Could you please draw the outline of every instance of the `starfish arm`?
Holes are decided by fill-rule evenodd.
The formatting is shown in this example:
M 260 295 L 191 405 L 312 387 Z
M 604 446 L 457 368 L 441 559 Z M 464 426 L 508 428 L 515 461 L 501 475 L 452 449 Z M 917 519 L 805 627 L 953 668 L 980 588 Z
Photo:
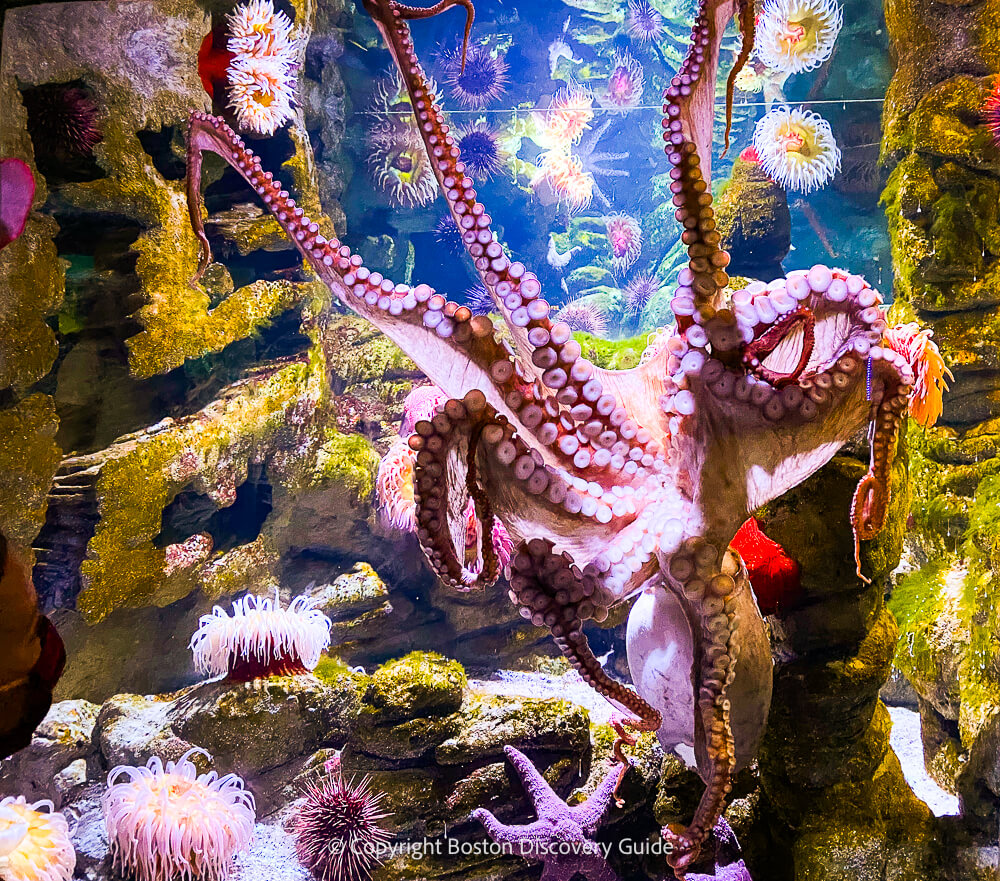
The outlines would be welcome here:
M 512 746 L 506 746 L 503 751 L 515 769 L 540 819 L 550 820 L 559 818 L 567 813 L 568 809 L 563 801 L 553 790 L 528 757 Z
M 569 809 L 573 818 L 587 834 L 593 835 L 611 805 L 620 777 L 620 768 L 615 766 L 605 777 L 594 792 L 585 802 Z

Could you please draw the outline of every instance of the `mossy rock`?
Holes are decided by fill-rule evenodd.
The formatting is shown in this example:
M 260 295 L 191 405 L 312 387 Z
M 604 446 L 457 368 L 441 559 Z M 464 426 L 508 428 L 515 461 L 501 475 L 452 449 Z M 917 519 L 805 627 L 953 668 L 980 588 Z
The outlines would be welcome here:
M 371 725 L 367 719 L 354 730 L 351 741 L 352 747 L 362 753 L 390 760 L 412 760 L 424 756 L 435 747 L 456 733 L 459 727 L 459 720 L 456 714 L 444 717 L 434 716 L 409 719 L 394 725 Z
M 472 693 L 461 708 L 458 733 L 435 748 L 435 760 L 442 765 L 457 765 L 485 759 L 499 759 L 503 757 L 503 746 L 510 745 L 522 749 L 541 749 L 580 755 L 590 747 L 589 718 L 586 710 L 565 700 L 545 700 L 516 697 L 498 697 Z
M 404 657 L 384 664 L 372 674 L 365 697 L 365 721 L 377 725 L 428 716 L 445 716 L 460 710 L 467 681 L 464 669 L 457 661 L 447 659 L 435 653 L 414 652 Z

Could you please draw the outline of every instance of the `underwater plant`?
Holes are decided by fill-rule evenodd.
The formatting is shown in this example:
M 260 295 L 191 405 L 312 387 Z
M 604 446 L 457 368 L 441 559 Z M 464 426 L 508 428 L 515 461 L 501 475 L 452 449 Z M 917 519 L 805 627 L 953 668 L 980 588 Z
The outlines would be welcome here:
M 655 275 L 639 274 L 631 278 L 624 289 L 626 312 L 631 316 L 637 316 L 644 312 L 649 303 L 652 296 L 656 294 L 662 285 L 659 279 Z
M 508 65 L 501 54 L 492 52 L 484 46 L 476 45 L 467 47 L 459 46 L 441 52 L 440 63 L 444 74 L 443 81 L 452 96 L 466 109 L 481 110 L 496 102 L 505 94 L 508 84 Z
M 70 839 L 67 821 L 61 813 L 55 811 L 53 802 L 46 800 L 29 804 L 24 797 L 5 797 L 0 802 L 0 877 L 7 881 L 69 881 L 72 877 L 76 862 L 76 854 Z
M 606 220 L 606 232 L 612 255 L 612 269 L 617 276 L 623 273 L 638 259 L 642 251 L 643 239 L 642 230 L 637 220 L 629 215 L 622 213 L 617 213 Z
M 640 105 L 645 85 L 645 76 L 641 63 L 625 49 L 619 49 L 614 52 L 611 71 L 605 84 L 598 94 L 598 100 L 605 109 L 624 114 Z
M 607 330 L 607 317 L 604 311 L 590 300 L 582 299 L 576 299 L 570 301 L 561 307 L 554 315 L 555 321 L 563 323 L 573 331 L 582 332 L 595 336 L 603 336 Z
M 500 340 L 493 322 L 423 285 L 397 284 L 370 269 L 341 241 L 324 237 L 223 120 L 197 111 L 191 114 L 189 157 L 211 150 L 245 177 L 331 294 L 398 343 L 450 399 L 410 437 L 418 539 L 432 568 L 446 585 L 463 590 L 495 583 L 501 569 L 489 537 L 495 522 L 503 523 L 513 540 L 517 603 L 549 628 L 556 644 L 585 681 L 629 716 L 617 722 L 616 756 L 638 731 L 655 732 L 663 748 L 692 744 L 705 789 L 689 823 L 661 829 L 674 875 L 683 879 L 722 813 L 735 772 L 755 760 L 773 691 L 770 641 L 739 556 L 728 545 L 749 513 L 811 476 L 865 425 L 871 425 L 869 469 L 856 487 L 849 515 L 859 579 L 865 579 L 858 548 L 879 533 L 887 520 L 891 464 L 918 368 L 882 342 L 887 329 L 879 295 L 861 276 L 819 265 L 724 296 L 730 280 L 712 205 L 710 171 L 716 71 L 724 29 L 713 24 L 733 17 L 736 0 L 702 0 L 685 59 L 665 92 L 663 129 L 674 211 L 688 255 L 670 306 L 676 321 L 652 339 L 638 366 L 627 371 L 600 370 L 586 359 L 568 324 L 554 319 L 539 278 L 505 252 L 485 206 L 457 160 L 455 142 L 419 63 L 408 23 L 462 5 L 471 28 L 472 0 L 445 0 L 430 9 L 415 8 L 390 0 L 364 2 L 404 78 L 428 155 L 480 279 L 493 298 L 506 338 Z M 586 640 L 585 621 L 606 619 L 610 606 L 638 593 L 627 622 L 626 644 L 634 691 L 609 676 Z M 196 282 L 212 262 L 200 204 L 200 161 L 189 162 L 190 217 L 201 246 Z M 746 41 L 753 30 L 752 6 L 745 4 L 739 21 Z M 475 547 L 469 546 L 469 508 L 477 520 Z
M 512 746 L 504 746 L 504 753 L 513 766 L 538 816 L 537 821 L 525 826 L 514 826 L 502 823 L 487 809 L 475 809 L 470 816 L 483 824 L 492 841 L 511 846 L 512 852 L 529 859 L 541 860 L 544 864 L 542 878 L 552 881 L 569 881 L 578 876 L 591 881 L 618 881 L 617 875 L 608 864 L 593 837 L 615 797 L 615 791 L 620 775 L 616 767 L 611 770 L 588 799 L 579 805 L 569 806 L 556 794 L 528 757 Z
M 144 766 L 119 765 L 109 772 L 101 802 L 115 868 L 142 881 L 219 881 L 228 877 L 235 856 L 252 842 L 256 817 L 254 797 L 237 774 L 229 774 L 220 778 L 215 771 L 200 775 L 190 757 L 199 752 L 211 761 L 211 755 L 199 748 L 191 748 L 176 761 L 168 761 L 165 766 L 158 756 L 151 757 Z
M 299 42 L 291 36 L 292 23 L 284 13 L 275 11 L 271 0 L 250 0 L 245 4 L 238 6 L 227 18 L 230 35 L 227 46 L 233 57 L 228 69 L 228 84 L 229 106 L 234 112 L 240 127 L 265 135 L 270 135 L 292 118 Z
M 75 157 L 89 157 L 103 136 L 99 123 L 100 109 L 88 89 L 72 84 L 47 84 L 24 90 L 22 100 L 28 115 L 28 128 L 36 156 L 52 155 L 59 159 L 70 160 Z
M 313 670 L 330 641 L 331 622 L 323 613 L 314 608 L 314 602 L 305 596 L 298 596 L 283 610 L 276 587 L 274 598 L 248 595 L 234 602 L 231 616 L 218 606 L 213 607 L 212 613 L 201 616 L 198 627 L 190 642 L 197 672 L 213 676 L 227 674 L 232 681 L 246 681 L 273 676 L 301 674 Z
M 646 0 L 629 0 L 625 18 L 626 31 L 631 38 L 637 42 L 642 43 L 657 42 L 662 35 L 664 27 L 662 15 Z
M 457 128 L 456 133 L 461 160 L 465 166 L 468 174 L 475 179 L 490 180 L 502 171 L 506 156 L 500 145 L 497 129 L 483 121 L 477 121 L 471 125 Z
M 767 0 L 758 15 L 755 42 L 756 56 L 769 67 L 787 73 L 799 73 L 816 68 L 830 57 L 843 23 L 842 6 L 835 0 Z
M 785 189 L 807 193 L 822 188 L 832 179 L 840 167 L 841 153 L 828 122 L 815 112 L 781 106 L 771 110 L 756 123 L 753 139 L 753 146 L 762 167 L 773 180 Z
M 20 237 L 26 226 L 33 202 L 35 190 L 34 176 L 27 164 L 17 158 L 7 158 L 0 161 L 0 250 Z
M 393 836 L 380 822 L 391 815 L 381 808 L 386 793 L 372 791 L 368 775 L 359 782 L 345 781 L 339 769 L 318 783 L 310 783 L 306 790 L 305 799 L 295 819 L 293 831 L 296 852 L 302 865 L 309 870 L 318 881 L 358 881 L 371 877 L 371 870 L 383 863 L 381 849 Z

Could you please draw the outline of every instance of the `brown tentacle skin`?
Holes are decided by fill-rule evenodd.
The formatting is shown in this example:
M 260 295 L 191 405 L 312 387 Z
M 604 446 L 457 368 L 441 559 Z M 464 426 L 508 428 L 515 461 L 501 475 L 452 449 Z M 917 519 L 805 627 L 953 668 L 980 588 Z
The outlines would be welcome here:
M 721 556 L 716 546 L 699 537 L 687 539 L 669 561 L 669 581 L 687 610 L 695 633 L 696 654 L 693 675 L 696 698 L 696 742 L 699 763 L 708 762 L 706 787 L 688 827 L 673 826 L 663 829 L 663 837 L 673 848 L 667 859 L 678 878 L 682 878 L 688 866 L 693 863 L 722 812 L 731 787 L 731 776 L 736 764 L 735 746 L 730 720 L 730 707 L 726 692 L 735 675 L 739 651 L 736 611 L 737 580 L 746 578 L 739 556 L 728 550 Z
M 553 543 L 542 539 L 533 539 L 520 545 L 510 563 L 510 598 L 519 608 L 521 615 L 537 626 L 548 626 L 560 651 L 590 687 L 635 716 L 615 726 L 619 736 L 614 748 L 616 758 L 623 763 L 623 775 L 628 762 L 622 751 L 622 744 L 635 744 L 623 729 L 624 725 L 636 731 L 657 731 L 662 721 L 660 713 L 631 689 L 609 677 L 590 648 L 582 627 L 584 620 L 605 621 L 609 608 L 600 600 L 601 593 L 591 571 L 581 572 L 568 553 L 555 554 Z
M 736 78 L 746 64 L 753 52 L 755 37 L 755 0 L 741 0 L 739 11 L 740 30 L 743 37 L 743 41 L 740 53 L 734 63 L 727 80 L 726 95 L 726 121 L 723 156 L 727 153 L 730 146 L 730 135 L 732 124 L 733 106 Z

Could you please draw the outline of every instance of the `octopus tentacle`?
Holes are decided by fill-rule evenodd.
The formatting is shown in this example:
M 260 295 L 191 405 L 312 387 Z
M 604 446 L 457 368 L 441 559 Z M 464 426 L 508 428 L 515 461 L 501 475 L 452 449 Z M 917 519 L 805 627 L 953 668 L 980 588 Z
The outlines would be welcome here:
M 697 636 L 695 661 L 692 674 L 696 697 L 695 741 L 700 765 L 709 765 L 703 771 L 706 787 L 688 827 L 671 826 L 663 830 L 663 836 L 672 847 L 668 862 L 680 878 L 697 856 L 701 845 L 708 836 L 722 812 L 725 800 L 731 789 L 731 776 L 736 764 L 735 745 L 730 720 L 730 707 L 726 692 L 735 675 L 740 648 L 737 632 L 736 604 L 737 580 L 743 571 L 738 555 L 728 550 L 720 555 L 719 548 L 700 537 L 687 539 L 668 563 L 669 584 L 686 607 Z
M 419 130 L 450 211 L 463 236 L 465 247 L 512 335 L 519 364 L 527 376 L 537 381 L 535 407 L 548 405 L 538 437 L 546 445 L 557 444 L 576 468 L 607 469 L 611 456 L 600 452 L 622 443 L 626 455 L 638 449 L 640 459 L 647 454 L 655 457 L 660 449 L 650 433 L 630 420 L 622 400 L 605 390 L 593 365 L 583 356 L 567 325 L 550 321 L 550 306 L 541 296 L 541 282 L 520 263 L 512 263 L 492 228 L 492 219 L 481 202 L 460 158 L 460 153 L 416 55 L 406 17 L 395 0 L 366 0 L 366 6 L 379 28 L 401 72 L 415 111 Z
M 737 77 L 753 53 L 755 38 L 755 5 L 754 0 L 741 0 L 738 12 L 741 33 L 743 38 L 741 50 L 731 69 L 727 80 L 726 93 L 726 124 L 724 136 L 724 145 L 723 156 L 728 151 L 730 144 L 730 134 L 732 125 L 733 105 Z

